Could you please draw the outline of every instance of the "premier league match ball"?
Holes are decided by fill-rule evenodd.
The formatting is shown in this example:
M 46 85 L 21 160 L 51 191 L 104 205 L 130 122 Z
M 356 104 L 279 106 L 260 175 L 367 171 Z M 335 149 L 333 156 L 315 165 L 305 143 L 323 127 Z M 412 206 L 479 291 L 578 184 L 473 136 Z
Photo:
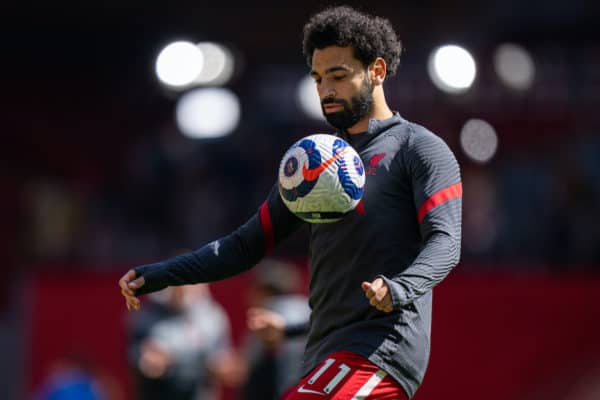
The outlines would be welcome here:
M 358 154 L 346 141 L 333 135 L 321 134 L 315 134 L 301 139 L 290 147 L 282 158 L 279 169 L 279 192 L 282 199 L 291 212 L 307 222 L 314 223 L 326 223 L 338 221 L 355 208 L 362 198 L 365 181 L 365 173 L 363 164 Z

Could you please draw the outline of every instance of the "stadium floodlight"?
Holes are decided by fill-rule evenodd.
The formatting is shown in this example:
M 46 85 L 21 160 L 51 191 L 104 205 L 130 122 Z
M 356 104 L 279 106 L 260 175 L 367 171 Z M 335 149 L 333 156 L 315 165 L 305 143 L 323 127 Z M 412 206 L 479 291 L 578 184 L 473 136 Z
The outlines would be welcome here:
M 204 63 L 202 70 L 193 83 L 197 85 L 223 85 L 229 82 L 233 74 L 235 67 L 234 58 L 231 51 L 224 45 L 212 42 L 201 42 L 196 45 L 203 55 Z
M 169 87 L 175 89 L 182 89 L 194 82 L 200 74 L 203 68 L 204 58 L 202 51 L 193 43 L 186 41 L 178 41 L 170 44 L 163 48 L 156 59 L 155 68 L 156 73 L 160 82 Z
M 306 75 L 299 82 L 296 89 L 296 100 L 303 112 L 308 116 L 316 120 L 324 120 L 325 118 L 322 111 L 320 100 L 314 80 L 310 76 Z
M 469 89 L 472 85 L 476 76 L 476 64 L 472 55 L 465 48 L 455 45 L 445 45 L 435 49 L 430 55 L 428 63 L 428 72 L 435 86 L 444 91 L 450 93 L 462 93 Z
M 181 133 L 192 139 L 215 138 L 226 136 L 235 130 L 240 120 L 241 112 L 240 102 L 237 95 L 228 89 L 222 88 L 197 88 L 189 91 L 182 95 L 178 100 L 176 107 L 176 121 Z
M 471 159 L 476 162 L 483 164 L 489 162 L 496 153 L 498 145 L 498 139 L 496 131 L 491 124 L 481 119 L 469 119 L 464 125 L 460 134 L 460 141 L 463 152 Z
M 535 65 L 532 57 L 526 49 L 516 44 L 506 43 L 498 46 L 494 54 L 494 68 L 496 73 L 502 82 L 509 88 L 520 91 L 529 89 L 533 83 L 535 72 Z

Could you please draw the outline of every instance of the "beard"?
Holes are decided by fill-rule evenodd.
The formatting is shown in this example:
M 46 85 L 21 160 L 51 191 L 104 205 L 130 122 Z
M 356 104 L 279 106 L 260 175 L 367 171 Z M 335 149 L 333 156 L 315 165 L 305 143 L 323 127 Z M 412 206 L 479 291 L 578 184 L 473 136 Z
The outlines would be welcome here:
M 322 101 L 322 112 L 329 124 L 340 130 L 345 130 L 353 126 L 371 113 L 373 106 L 373 88 L 369 81 L 365 78 L 358 93 L 353 96 L 349 102 L 345 100 L 337 100 L 333 98 L 327 98 Z M 326 113 L 324 107 L 327 104 L 341 104 L 342 110 L 331 113 Z

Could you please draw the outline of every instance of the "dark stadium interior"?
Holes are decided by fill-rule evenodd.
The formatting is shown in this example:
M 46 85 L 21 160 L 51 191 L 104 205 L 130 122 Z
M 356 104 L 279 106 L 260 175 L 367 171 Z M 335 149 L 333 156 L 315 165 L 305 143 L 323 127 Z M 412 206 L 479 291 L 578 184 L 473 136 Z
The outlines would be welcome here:
M 5 261 L 0 271 L 0 350 L 8 355 L 0 364 L 0 387 L 9 387 L 9 399 L 28 398 L 43 373 L 41 365 L 32 370 L 32 351 L 53 346 L 50 338 L 41 345 L 31 342 L 43 335 L 32 330 L 31 304 L 37 304 L 35 288 L 48 296 L 57 278 L 74 279 L 74 285 L 114 281 L 114 286 L 99 284 L 98 294 L 121 306 L 116 280 L 130 266 L 165 257 L 182 248 L 195 248 L 233 230 L 257 210 L 277 177 L 278 162 L 288 145 L 310 133 L 331 131 L 328 125 L 305 116 L 295 103 L 295 85 L 308 71 L 301 52 L 302 26 L 308 16 L 329 2 L 315 1 L 222 3 L 182 1 L 129 1 L 21 3 L 3 6 L 1 103 L 3 118 L 0 179 L 0 253 Z M 583 332 L 566 333 L 581 321 L 588 321 L 589 332 L 600 332 L 600 303 L 596 284 L 600 283 L 600 67 L 600 5 L 592 1 L 434 0 L 424 1 L 347 2 L 369 12 L 389 18 L 398 31 L 404 48 L 399 74 L 386 82 L 389 103 L 402 115 L 431 129 L 447 142 L 461 164 L 464 186 L 463 249 L 461 263 L 454 272 L 463 279 L 440 291 L 448 296 L 442 312 L 455 312 L 474 299 L 499 294 L 488 316 L 458 318 L 464 324 L 493 323 L 507 311 L 500 308 L 501 296 L 509 296 L 508 304 L 540 317 L 539 324 L 514 321 L 542 335 L 545 325 L 566 334 L 547 338 L 548 349 L 556 348 L 558 340 L 592 342 Z M 181 136 L 173 117 L 178 94 L 159 85 L 152 66 L 161 47 L 176 39 L 223 42 L 232 48 L 237 61 L 234 77 L 226 86 L 240 97 L 242 121 L 230 136 L 199 141 Z M 585 400 L 599 394 L 600 349 L 596 343 L 584 355 L 560 349 L 558 356 L 579 367 L 581 374 L 544 370 L 547 348 L 530 354 L 542 371 L 529 382 L 513 380 L 522 391 L 520 399 Z M 474 86 L 461 96 L 443 93 L 432 84 L 425 65 L 432 48 L 445 43 L 458 43 L 470 49 L 479 66 Z M 492 63 L 495 47 L 508 41 L 525 47 L 535 60 L 536 74 L 531 88 L 518 92 L 505 88 L 495 75 Z M 462 152 L 459 137 L 462 125 L 471 117 L 487 120 L 498 133 L 498 151 L 489 163 L 475 163 Z M 288 240 L 276 255 L 303 265 L 306 247 L 305 232 Z M 498 289 L 464 294 L 471 284 Z M 510 361 L 498 361 L 496 368 L 489 360 L 488 371 L 511 366 Z M 572 384 L 567 388 L 548 382 L 559 376 Z M 556 326 L 545 310 L 544 303 L 557 312 Z M 119 332 L 119 319 L 104 329 Z M 501 284 L 514 291 L 514 298 L 500 290 Z M 87 290 L 77 289 L 72 296 L 86 296 Z M 512 375 L 500 373 L 497 379 L 512 380 Z M 510 332 L 496 330 L 497 340 Z M 563 306 L 554 296 L 567 296 Z M 214 296 L 232 304 L 222 293 Z M 129 393 L 130 383 L 124 382 L 124 393 Z M 444 379 L 432 369 L 432 378 Z

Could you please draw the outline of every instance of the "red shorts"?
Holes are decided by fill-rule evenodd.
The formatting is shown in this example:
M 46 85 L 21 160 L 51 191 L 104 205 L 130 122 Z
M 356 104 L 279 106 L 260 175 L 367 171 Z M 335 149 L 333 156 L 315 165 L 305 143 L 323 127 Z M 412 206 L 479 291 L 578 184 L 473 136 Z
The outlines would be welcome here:
M 329 355 L 326 360 L 315 368 L 294 387 L 287 391 L 281 400 L 325 400 L 329 399 L 342 400 L 408 400 L 408 397 L 402 388 L 392 377 L 365 358 L 349 351 L 341 351 Z

